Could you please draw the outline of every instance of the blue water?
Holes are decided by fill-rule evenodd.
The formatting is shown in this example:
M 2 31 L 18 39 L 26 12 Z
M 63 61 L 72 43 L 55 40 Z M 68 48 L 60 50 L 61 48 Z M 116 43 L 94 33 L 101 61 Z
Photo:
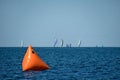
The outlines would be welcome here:
M 22 60 L 27 48 L 16 48 L 12 47 L 7 48 L 3 47 L 5 48 L 0 48 L 0 80 L 120 80 L 120 48 L 80 48 L 54 48 L 36 47 L 34 48 L 35 50 L 45 63 L 46 62 L 50 67 L 50 69 L 49 70 L 41 71 L 32 71 L 22 72 L 21 66 Z

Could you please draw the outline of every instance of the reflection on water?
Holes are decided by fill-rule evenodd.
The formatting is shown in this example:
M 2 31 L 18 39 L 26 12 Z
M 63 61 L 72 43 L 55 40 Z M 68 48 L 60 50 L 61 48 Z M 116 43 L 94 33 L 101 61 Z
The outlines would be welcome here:
M 25 71 L 27 72 L 23 72 L 24 78 L 27 80 L 28 79 L 35 78 L 35 74 L 37 74 L 37 72 L 35 71 Z

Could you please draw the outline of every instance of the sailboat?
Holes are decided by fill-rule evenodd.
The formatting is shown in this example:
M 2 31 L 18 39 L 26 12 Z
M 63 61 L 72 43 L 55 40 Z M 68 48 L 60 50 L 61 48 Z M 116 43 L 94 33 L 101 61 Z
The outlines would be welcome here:
M 55 39 L 55 41 L 53 45 L 53 47 L 55 47 L 57 43 L 57 39 Z
M 81 41 L 79 39 L 78 46 L 79 48 L 81 45 Z
M 69 46 L 70 47 L 73 45 L 70 43 Z
M 20 46 L 23 47 L 23 41 L 21 39 L 21 42 Z
M 71 47 L 72 46 L 71 42 L 70 44 L 66 44 L 66 47 Z
M 64 42 L 62 38 L 61 41 L 61 47 L 63 47 Z

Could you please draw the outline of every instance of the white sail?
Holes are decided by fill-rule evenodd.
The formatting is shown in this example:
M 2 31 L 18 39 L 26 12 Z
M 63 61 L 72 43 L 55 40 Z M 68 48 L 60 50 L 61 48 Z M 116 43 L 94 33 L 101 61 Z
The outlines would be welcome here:
M 63 39 L 61 39 L 61 47 L 63 47 L 64 41 L 63 43 Z
M 81 41 L 79 39 L 78 46 L 79 48 L 81 45 Z

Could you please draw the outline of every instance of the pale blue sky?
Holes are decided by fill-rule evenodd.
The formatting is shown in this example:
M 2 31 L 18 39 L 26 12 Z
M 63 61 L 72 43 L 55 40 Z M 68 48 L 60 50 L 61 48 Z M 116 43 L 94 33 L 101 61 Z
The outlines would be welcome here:
M 72 43 L 72 46 L 77 46 L 78 41 L 82 39 L 82 45 L 80 46 L 96 46 L 96 45 L 100 46 L 104 45 L 105 46 L 109 46 L 114 47 L 112 46 L 119 47 L 120 45 L 120 0 L 0 0 L 0 46 L 20 46 L 20 41 L 23 40 L 24 42 L 24 46 L 29 46 L 27 45 L 32 44 L 33 46 L 48 47 L 53 46 L 54 39 L 57 38 L 58 42 L 57 46 L 60 46 L 60 39 L 63 39 L 65 44 L 64 43 L 64 47 L 66 43 Z

